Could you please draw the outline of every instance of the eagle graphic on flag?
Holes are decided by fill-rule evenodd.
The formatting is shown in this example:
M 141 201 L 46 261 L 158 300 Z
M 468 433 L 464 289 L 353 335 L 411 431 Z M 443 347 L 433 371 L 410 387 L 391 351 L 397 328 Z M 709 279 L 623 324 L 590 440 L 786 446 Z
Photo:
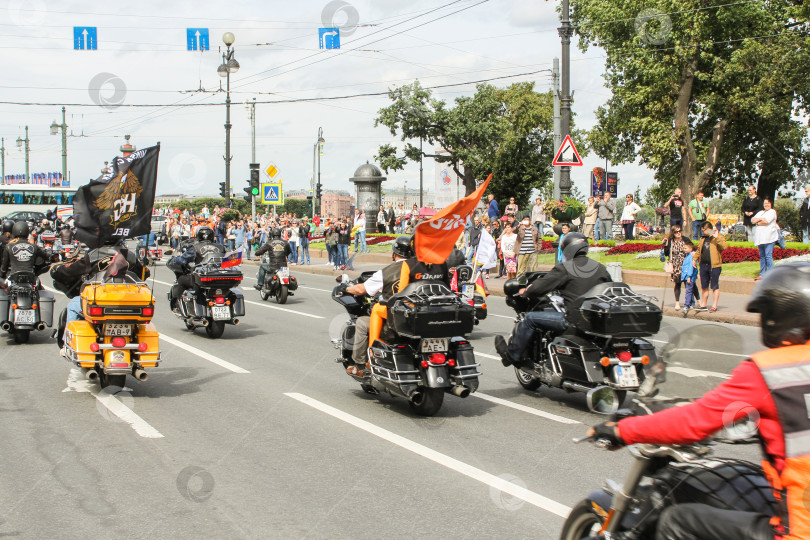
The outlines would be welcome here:
M 242 257 L 243 253 L 241 247 L 239 250 L 228 252 L 223 259 L 221 265 L 222 268 L 226 268 L 233 267 L 241 265 L 242 261 Z

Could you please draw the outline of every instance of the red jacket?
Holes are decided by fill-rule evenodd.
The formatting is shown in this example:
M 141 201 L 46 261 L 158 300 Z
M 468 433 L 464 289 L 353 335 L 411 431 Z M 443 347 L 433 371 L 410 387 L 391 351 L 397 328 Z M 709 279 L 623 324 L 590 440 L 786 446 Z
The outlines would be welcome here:
M 755 410 L 759 417 L 759 432 L 767 453 L 773 460 L 777 470 L 782 470 L 785 456 L 784 438 L 774 402 L 758 368 L 752 361 L 743 361 L 732 373 L 729 379 L 693 403 L 673 408 L 651 415 L 623 419 L 618 424 L 620 436 L 626 444 L 644 443 L 667 444 L 683 444 L 701 440 L 721 429 L 731 422 L 738 419 Z

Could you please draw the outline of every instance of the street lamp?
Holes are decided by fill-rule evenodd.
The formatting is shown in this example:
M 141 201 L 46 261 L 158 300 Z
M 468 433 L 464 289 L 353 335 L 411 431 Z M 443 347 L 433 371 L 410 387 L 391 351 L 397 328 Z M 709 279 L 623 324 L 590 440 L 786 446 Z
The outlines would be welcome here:
M 321 167 L 320 158 L 323 153 L 323 146 L 325 142 L 323 135 L 323 131 L 322 127 L 318 127 L 318 138 L 314 146 L 314 156 L 317 156 L 317 178 L 315 187 L 315 191 L 313 195 L 313 219 L 314 217 L 316 204 L 320 211 L 321 205 L 321 184 L 320 177 Z
M 67 180 L 67 148 L 66 144 L 67 132 L 66 133 L 67 127 L 65 119 L 65 107 L 62 107 L 62 124 L 57 124 L 54 120 L 50 127 L 50 131 L 51 135 L 57 135 L 61 128 L 62 136 L 62 181 Z
M 222 55 L 222 63 L 217 69 L 218 74 L 226 79 L 226 121 L 225 125 L 226 141 L 225 155 L 224 157 L 226 165 L 225 176 L 225 189 L 226 193 L 225 202 L 226 207 L 230 207 L 230 166 L 232 157 L 230 150 L 230 131 L 231 127 L 230 116 L 230 74 L 237 72 L 240 66 L 234 57 L 235 50 L 231 47 L 235 41 L 234 33 L 226 32 L 223 36 L 223 41 L 226 46 L 226 50 Z
M 25 126 L 25 139 L 21 139 L 18 135 L 16 142 L 18 149 L 22 149 L 24 144 L 25 158 L 25 184 L 29 183 L 29 157 L 30 153 L 28 131 L 28 126 Z

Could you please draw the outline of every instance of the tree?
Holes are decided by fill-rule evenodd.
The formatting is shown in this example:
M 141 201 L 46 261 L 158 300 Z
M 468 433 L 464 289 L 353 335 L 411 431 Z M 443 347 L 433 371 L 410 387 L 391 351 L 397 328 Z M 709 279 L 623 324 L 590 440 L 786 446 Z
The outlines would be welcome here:
M 391 105 L 380 110 L 374 124 L 387 126 L 393 135 L 399 134 L 404 144 L 404 156 L 398 156 L 396 147 L 389 144 L 380 146 L 376 159 L 385 171 L 402 169 L 410 161 L 418 161 L 421 156 L 430 157 L 441 163 L 448 163 L 463 181 L 467 195 L 476 189 L 476 179 L 484 179 L 490 172 L 494 176 L 489 189 L 501 203 L 513 195 L 521 208 L 528 204 L 531 191 L 547 184 L 552 174 L 550 157 L 553 151 L 553 100 L 550 92 L 542 94 L 535 92 L 532 83 L 517 83 L 501 90 L 485 83 L 478 85 L 474 96 L 457 98 L 454 107 L 449 108 L 445 102 L 432 97 L 430 90 L 422 88 L 419 81 L 389 91 Z M 415 142 L 421 139 L 424 147 L 434 147 L 441 150 L 433 153 L 423 152 Z
M 684 199 L 691 200 L 698 191 L 721 192 L 758 180 L 760 195 L 772 195 L 777 188 L 793 181 L 792 169 L 808 164 L 808 135 L 800 115 L 810 113 L 810 84 L 806 71 L 810 56 L 806 7 L 798 0 L 789 1 L 730 3 L 720 0 L 669 0 L 660 4 L 663 10 L 650 9 L 647 0 L 577 0 L 573 14 L 583 51 L 596 44 L 607 52 L 605 79 L 614 96 L 597 111 L 598 124 L 588 139 L 597 154 L 619 164 L 639 160 L 655 169 L 660 192 L 652 194 L 656 200 L 666 200 L 676 185 L 682 189 Z

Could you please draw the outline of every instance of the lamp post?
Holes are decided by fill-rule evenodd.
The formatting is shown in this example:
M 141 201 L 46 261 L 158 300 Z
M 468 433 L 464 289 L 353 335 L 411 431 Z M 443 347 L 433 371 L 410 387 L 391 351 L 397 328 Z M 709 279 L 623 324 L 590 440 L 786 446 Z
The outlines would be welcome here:
M 51 135 L 56 135 L 61 128 L 62 140 L 62 181 L 67 180 L 67 148 L 66 144 L 67 134 L 66 130 L 67 128 L 65 117 L 65 108 L 63 105 L 62 110 L 62 123 L 57 125 L 55 121 L 53 121 L 50 127 L 50 131 Z
M 218 74 L 226 79 L 226 113 L 225 132 L 226 136 L 225 141 L 225 155 L 224 157 L 226 165 L 225 172 L 225 187 L 226 191 L 225 204 L 229 208 L 231 204 L 230 197 L 230 166 L 232 157 L 230 150 L 230 131 L 231 127 L 230 118 L 230 74 L 237 72 L 240 66 L 234 57 L 235 49 L 230 48 L 236 40 L 234 34 L 230 32 L 226 32 L 223 36 L 223 41 L 226 46 L 226 51 L 222 55 L 222 63 L 217 69 Z
M 318 138 L 313 149 L 317 157 L 317 177 L 314 196 L 313 199 L 314 203 L 313 206 L 317 205 L 320 212 L 321 206 L 321 162 L 320 158 L 323 152 L 323 146 L 325 142 L 323 135 L 323 131 L 322 127 L 318 127 Z M 314 216 L 315 208 L 313 208 L 313 218 Z
M 0 183 L 4 184 L 6 183 L 5 170 L 5 157 L 6 153 L 4 143 L 4 138 L 0 138 Z
M 29 183 L 29 156 L 30 152 L 29 143 L 28 130 L 28 126 L 25 126 L 25 140 L 18 137 L 16 141 L 18 149 L 22 148 L 24 143 L 25 159 L 25 184 Z
M 251 120 L 252 137 L 251 141 L 252 149 L 252 159 L 251 163 L 256 163 L 256 135 L 255 112 L 256 100 L 255 96 L 251 102 L 246 102 L 245 104 L 248 111 L 250 122 Z M 255 224 L 256 218 L 256 196 L 252 194 L 251 201 L 251 210 L 252 220 Z
M 570 91 L 570 44 L 574 29 L 570 21 L 569 0 L 562 0 L 561 25 L 558 29 L 558 33 L 561 38 L 562 48 L 562 88 L 560 98 L 561 126 L 561 138 L 563 139 L 570 134 L 570 125 L 571 105 L 572 97 Z M 560 169 L 560 180 L 559 187 L 560 195 L 565 196 L 570 194 L 571 187 L 570 174 L 571 170 L 570 166 L 562 166 Z

